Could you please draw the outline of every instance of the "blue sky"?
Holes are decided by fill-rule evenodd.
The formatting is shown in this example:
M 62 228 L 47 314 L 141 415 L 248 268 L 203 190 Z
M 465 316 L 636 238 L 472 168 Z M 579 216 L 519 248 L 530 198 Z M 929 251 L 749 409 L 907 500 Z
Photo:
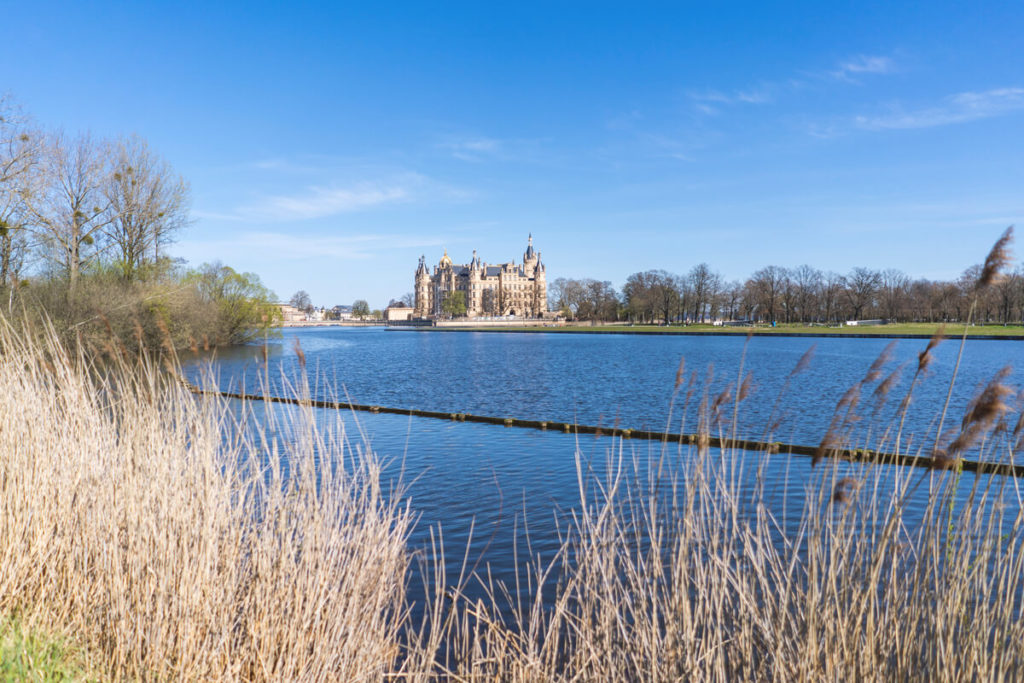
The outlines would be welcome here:
M 0 85 L 43 125 L 110 135 L 135 132 L 146 138 L 192 184 L 194 222 L 173 250 L 193 263 L 216 260 L 256 273 L 283 298 L 305 288 L 319 306 L 365 298 L 376 308 L 410 290 L 418 255 L 435 264 L 445 247 L 456 261 L 467 261 L 474 248 L 491 263 L 521 258 L 530 231 L 548 267 L 548 277 L 595 277 L 620 286 L 630 273 L 656 267 L 679 273 L 704 260 L 729 279 L 742 279 L 761 266 L 809 264 L 843 273 L 855 266 L 898 267 L 915 277 L 951 278 L 982 258 L 1002 230 L 1024 218 L 1024 3 L 803 3 L 294 3 L 19 3 L 6 5 L 0 25 Z

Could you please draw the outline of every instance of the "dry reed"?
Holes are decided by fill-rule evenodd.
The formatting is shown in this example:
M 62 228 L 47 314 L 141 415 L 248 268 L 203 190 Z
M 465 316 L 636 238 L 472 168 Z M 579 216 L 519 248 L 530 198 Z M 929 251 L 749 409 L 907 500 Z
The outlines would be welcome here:
M 486 568 L 448 577 L 439 532 L 419 560 L 425 594 L 408 595 L 409 575 L 418 566 L 407 542 L 414 517 L 399 488 L 385 491 L 376 458 L 348 444 L 340 421 L 325 427 L 309 407 L 277 408 L 258 415 L 249 405 L 195 396 L 144 357 L 129 361 L 121 351 L 103 367 L 50 343 L 26 341 L 0 320 L 0 614 L 64 634 L 93 656 L 89 666 L 113 680 L 415 680 L 606 681 L 1015 680 L 1024 675 L 1021 610 L 1024 599 L 1024 508 L 1017 480 L 946 472 L 968 448 L 984 459 L 1012 459 L 1024 418 L 1010 431 L 1011 392 L 1003 371 L 978 393 L 948 447 L 917 446 L 916 454 L 935 458 L 934 470 L 898 468 L 880 462 L 842 463 L 825 457 L 855 439 L 865 382 L 882 381 L 875 395 L 884 400 L 899 374 L 885 376 L 888 348 L 839 402 L 814 464 L 793 483 L 788 455 L 708 448 L 709 430 L 735 431 L 740 402 L 750 393 L 750 376 L 711 397 L 711 371 L 697 409 L 704 437 L 691 444 L 629 451 L 620 439 L 601 478 L 576 454 L 581 500 L 560 522 L 561 548 L 554 557 L 518 559 L 516 586 L 494 580 Z M 904 419 L 940 336 L 920 354 L 907 394 L 899 404 L 895 437 L 880 429 L 868 447 L 900 451 Z M 681 410 L 702 390 L 692 372 Z M 794 497 L 803 502 L 797 519 L 785 512 Z M 471 598 L 470 582 L 478 582 L 484 597 Z M 810 350 L 793 373 L 807 370 Z M 731 400 L 733 424 L 722 424 Z M 682 362 L 673 389 L 683 388 Z M 296 396 L 310 395 L 299 379 Z M 414 601 L 423 621 L 411 620 Z
M 343 451 L 341 430 L 317 428 L 308 409 L 276 414 L 273 428 L 254 419 L 250 407 L 192 395 L 142 358 L 134 365 L 95 366 L 52 343 L 44 347 L 16 336 L 8 324 L 0 325 L 0 614 L 17 614 L 24 623 L 65 634 L 94 654 L 92 667 L 110 679 L 169 680 L 374 680 L 394 669 L 405 600 L 406 538 L 412 523 L 410 512 L 379 488 L 379 464 L 368 454 Z

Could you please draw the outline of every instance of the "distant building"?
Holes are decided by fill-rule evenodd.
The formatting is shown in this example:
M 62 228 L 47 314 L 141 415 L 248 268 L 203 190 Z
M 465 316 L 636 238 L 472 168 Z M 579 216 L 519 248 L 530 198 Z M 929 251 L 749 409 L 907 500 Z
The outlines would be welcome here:
M 291 322 L 314 321 L 322 321 L 328 318 L 329 312 L 322 307 L 318 309 L 313 307 L 308 312 L 286 303 L 278 303 L 282 316 L 282 321 L 286 323 Z
M 282 321 L 286 323 L 306 320 L 306 313 L 289 304 L 283 303 L 278 303 L 282 316 Z
M 442 307 L 445 296 L 453 292 L 462 292 L 465 297 L 467 317 L 497 316 L 513 316 L 523 318 L 540 318 L 547 312 L 546 273 L 539 251 L 534 251 L 531 234 L 521 265 L 510 262 L 493 265 L 481 261 L 474 250 L 471 262 L 464 265 L 454 264 L 446 251 L 431 275 L 428 270 L 425 257 L 421 256 L 415 276 L 415 297 L 414 316 L 418 318 L 439 317 L 444 315 Z
M 351 305 L 337 305 L 330 309 L 330 318 L 336 320 L 351 320 L 353 317 Z
M 385 321 L 404 321 L 411 320 L 414 312 L 414 308 L 401 304 L 391 304 L 384 310 L 383 315 Z

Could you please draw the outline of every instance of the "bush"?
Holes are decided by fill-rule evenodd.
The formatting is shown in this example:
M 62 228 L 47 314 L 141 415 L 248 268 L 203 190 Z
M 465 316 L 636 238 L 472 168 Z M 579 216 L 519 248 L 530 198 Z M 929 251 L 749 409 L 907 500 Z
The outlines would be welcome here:
M 37 330 L 40 319 L 48 320 L 64 344 L 81 343 L 94 351 L 109 352 L 116 348 L 136 354 L 141 348 L 170 350 L 240 344 L 270 333 L 280 321 L 280 309 L 273 304 L 274 297 L 252 273 L 240 274 L 221 264 L 205 265 L 195 271 L 186 271 L 166 260 L 160 268 L 148 268 L 133 280 L 125 280 L 115 268 L 91 270 L 81 275 L 72 296 L 65 281 L 58 277 L 40 278 L 23 283 L 17 290 L 8 292 L 8 315 L 18 311 Z

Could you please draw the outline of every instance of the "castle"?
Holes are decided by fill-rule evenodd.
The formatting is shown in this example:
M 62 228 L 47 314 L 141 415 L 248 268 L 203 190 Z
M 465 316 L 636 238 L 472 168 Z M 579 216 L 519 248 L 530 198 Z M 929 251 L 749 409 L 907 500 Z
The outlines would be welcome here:
M 453 264 L 446 251 L 431 275 L 427 267 L 425 257 L 421 255 L 415 277 L 415 300 L 414 317 L 427 318 L 444 316 L 443 304 L 447 295 L 456 292 L 464 293 L 467 317 L 496 316 L 513 316 L 523 318 L 539 318 L 547 311 L 545 268 L 541 261 L 540 252 L 533 249 L 531 233 L 521 266 L 511 262 L 491 266 L 481 261 L 474 250 L 472 259 L 468 265 Z

